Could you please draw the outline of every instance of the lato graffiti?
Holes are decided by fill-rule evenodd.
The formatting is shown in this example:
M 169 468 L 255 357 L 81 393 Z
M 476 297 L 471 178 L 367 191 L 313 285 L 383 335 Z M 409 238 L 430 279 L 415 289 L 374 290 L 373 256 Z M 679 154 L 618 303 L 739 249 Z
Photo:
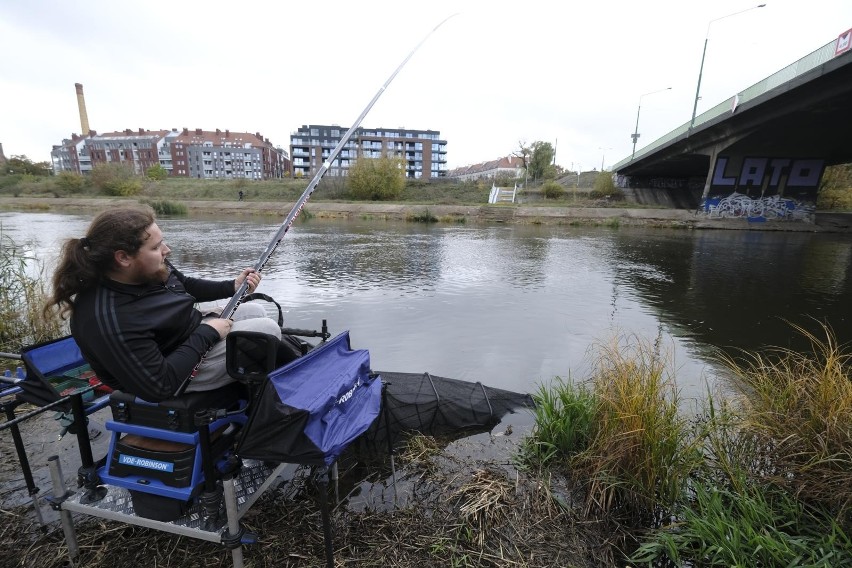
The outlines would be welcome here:
M 703 204 L 704 212 L 711 218 L 747 218 L 751 220 L 776 220 L 811 221 L 815 209 L 814 206 L 776 195 L 756 199 L 740 193 L 735 192 L 726 197 L 706 198 Z
M 818 159 L 762 158 L 755 157 L 743 158 L 739 174 L 734 175 L 726 174 L 730 158 L 726 157 L 719 157 L 716 162 L 713 171 L 711 187 L 718 188 L 762 187 L 765 181 L 767 188 L 777 188 L 786 176 L 786 187 L 792 187 L 810 189 L 817 189 L 824 169 L 824 160 Z

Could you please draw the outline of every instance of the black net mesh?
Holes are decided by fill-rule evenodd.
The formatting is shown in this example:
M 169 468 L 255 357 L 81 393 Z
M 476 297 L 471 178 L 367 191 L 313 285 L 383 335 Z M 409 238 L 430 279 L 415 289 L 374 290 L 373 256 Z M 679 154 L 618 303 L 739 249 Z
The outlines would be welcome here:
M 533 401 L 530 395 L 485 386 L 477 382 L 470 382 L 431 375 L 414 373 L 378 372 L 385 386 L 381 414 L 359 441 L 363 448 L 372 448 L 377 451 L 386 451 L 389 444 L 395 446 L 404 440 L 406 436 L 417 433 L 430 436 L 457 438 L 479 432 L 489 431 L 507 414 L 523 408 L 532 408 Z

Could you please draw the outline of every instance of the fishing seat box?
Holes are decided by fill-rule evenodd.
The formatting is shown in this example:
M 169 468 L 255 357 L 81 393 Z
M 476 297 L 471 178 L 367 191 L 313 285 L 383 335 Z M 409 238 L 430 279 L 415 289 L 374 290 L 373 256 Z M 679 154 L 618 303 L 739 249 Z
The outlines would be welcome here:
M 112 424 L 106 427 L 114 432 L 103 477 L 109 483 L 116 483 L 129 489 L 135 513 L 140 517 L 163 521 L 171 521 L 184 515 L 190 506 L 192 500 L 202 486 L 200 474 L 202 469 L 197 439 L 196 413 L 208 409 L 239 410 L 245 399 L 244 387 L 236 382 L 212 391 L 185 393 L 179 397 L 155 403 L 145 401 L 122 391 L 115 391 L 110 395 L 109 404 L 113 417 Z M 228 420 L 220 420 L 211 423 L 211 453 L 214 459 L 224 455 L 232 446 L 237 431 Z M 179 498 L 162 495 L 171 487 Z

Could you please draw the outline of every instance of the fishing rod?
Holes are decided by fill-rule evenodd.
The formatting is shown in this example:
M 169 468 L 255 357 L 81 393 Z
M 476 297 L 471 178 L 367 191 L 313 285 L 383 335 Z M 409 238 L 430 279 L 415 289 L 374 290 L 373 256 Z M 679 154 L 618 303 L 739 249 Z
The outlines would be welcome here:
M 411 58 L 435 31 L 456 14 L 454 14 L 444 19 L 425 36 L 403 60 L 381 87 L 353 124 L 339 141 L 310 182 L 300 197 L 293 206 L 282 224 L 253 268 L 260 273 L 286 234 L 308 200 L 320 181 L 373 106 L 401 70 Z M 240 286 L 221 313 L 221 318 L 230 318 L 248 292 L 247 279 Z
M 301 211 L 322 178 L 376 102 L 401 70 L 431 35 L 447 21 L 457 14 L 452 14 L 443 20 L 430 31 L 411 51 L 388 78 L 334 148 L 291 209 L 284 221 L 261 255 L 253 268 L 257 273 L 261 272 Z M 241 284 L 221 312 L 219 318 L 230 318 L 243 300 L 248 294 L 247 278 Z M 181 395 L 197 373 L 201 362 L 199 362 L 188 377 L 183 382 L 176 391 L 175 396 Z

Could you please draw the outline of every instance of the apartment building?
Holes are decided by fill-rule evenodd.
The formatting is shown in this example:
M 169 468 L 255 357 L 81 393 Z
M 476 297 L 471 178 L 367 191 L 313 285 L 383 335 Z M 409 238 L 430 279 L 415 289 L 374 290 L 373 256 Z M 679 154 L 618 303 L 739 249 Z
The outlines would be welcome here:
M 446 154 L 446 140 L 440 140 L 440 131 L 377 128 L 379 129 L 359 127 L 353 134 L 327 172 L 329 176 L 345 176 L 348 170 L 359 157 L 378 158 L 383 156 L 401 158 L 405 164 L 406 177 L 414 179 L 432 179 L 446 176 L 447 171 Z M 314 175 L 328 158 L 348 130 L 336 125 L 304 125 L 291 135 L 290 142 L 292 177 L 309 177 Z
M 124 163 L 130 166 L 137 175 L 145 175 L 148 170 L 155 165 L 160 164 L 160 151 L 166 144 L 166 136 L 170 131 L 149 131 L 141 128 L 136 131 L 128 129 L 121 132 L 114 132 L 95 135 L 86 140 L 86 144 L 91 161 L 92 167 L 100 163 L 110 163 L 117 162 Z
M 55 172 L 68 171 L 86 175 L 99 163 L 126 163 L 138 174 L 143 175 L 154 165 L 159 164 L 172 176 L 205 179 L 221 179 L 240 178 L 257 180 L 279 178 L 288 174 L 290 166 L 287 152 L 275 147 L 258 133 L 252 134 L 217 130 L 213 131 L 178 129 L 150 131 L 141 128 L 136 131 L 127 130 L 102 134 L 92 131 L 85 138 L 72 133 L 71 139 L 53 147 L 51 156 Z
M 92 165 L 88 150 L 87 141 L 91 135 L 95 135 L 95 131 L 91 131 L 89 136 L 80 136 L 73 133 L 71 139 L 64 139 L 60 145 L 54 145 L 51 154 L 51 159 L 54 173 L 58 173 L 64 171 L 87 175 L 91 172 Z

